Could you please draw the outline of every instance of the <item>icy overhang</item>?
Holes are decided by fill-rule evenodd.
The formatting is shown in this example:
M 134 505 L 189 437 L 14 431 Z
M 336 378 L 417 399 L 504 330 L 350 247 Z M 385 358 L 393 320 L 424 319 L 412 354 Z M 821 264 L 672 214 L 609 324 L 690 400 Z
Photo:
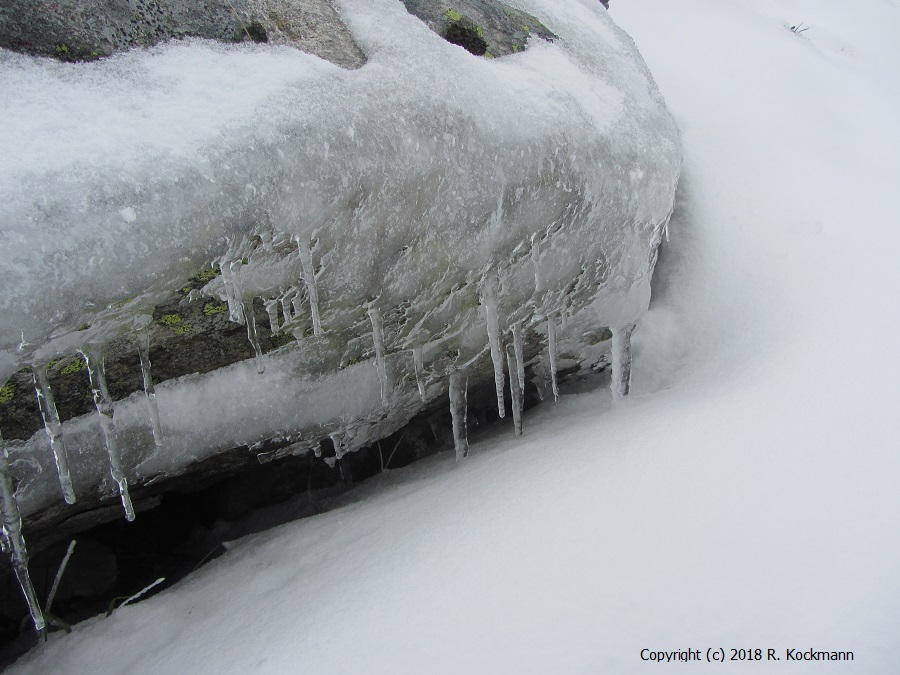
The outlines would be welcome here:
M 273 328 L 297 338 L 273 355 L 260 356 L 261 377 L 252 363 L 158 387 L 162 426 L 171 433 L 158 448 L 149 434 L 150 423 L 137 400 L 117 405 L 117 428 L 127 472 L 137 481 L 180 469 L 202 456 L 279 436 L 299 439 L 297 451 L 310 449 L 322 435 L 344 434 L 348 450 L 390 432 L 446 389 L 449 374 L 468 367 L 490 378 L 514 329 L 525 331 L 533 346 L 550 339 L 548 321 L 576 346 L 586 329 L 634 324 L 646 308 L 656 248 L 673 202 L 680 161 L 676 129 L 633 43 L 595 2 L 532 0 L 520 4 L 559 37 L 552 43 L 534 39 L 526 52 L 494 60 L 476 57 L 443 39 L 392 0 L 341 0 L 338 8 L 370 61 L 354 72 L 285 47 L 182 41 L 85 64 L 64 64 L 1 52 L 2 126 L 0 142 L 11 159 L 0 166 L 0 363 L 2 380 L 33 361 L 43 363 L 131 333 L 139 321 L 201 270 L 215 264 L 224 272 L 205 288 L 240 322 L 255 298 L 275 308 Z M 39 433 L 16 452 L 33 460 L 19 465 L 29 511 L 58 497 L 47 438 Z M 100 427 L 88 417 L 67 423 L 84 463 L 72 462 L 76 492 L 92 491 L 106 471 Z M 202 424 L 184 410 L 205 410 Z

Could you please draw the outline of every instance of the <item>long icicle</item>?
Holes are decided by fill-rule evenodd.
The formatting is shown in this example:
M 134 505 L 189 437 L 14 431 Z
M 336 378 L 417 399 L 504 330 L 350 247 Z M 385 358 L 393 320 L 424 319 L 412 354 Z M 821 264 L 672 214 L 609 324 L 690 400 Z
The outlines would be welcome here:
M 627 396 L 630 391 L 631 370 L 632 366 L 631 338 L 635 328 L 635 324 L 629 324 L 621 328 L 612 328 L 612 378 L 611 385 L 613 395 L 618 398 Z
M 311 314 L 314 334 L 317 337 L 322 335 L 323 333 L 319 312 L 319 299 L 315 274 L 311 251 L 309 243 L 298 236 L 297 240 L 300 259 L 303 271 L 303 277 L 306 285 L 310 303 Z
M 524 381 L 519 378 L 518 368 L 516 366 L 516 353 L 510 353 L 508 348 L 507 354 L 511 396 L 512 400 L 512 408 L 515 436 L 521 436 L 523 432 L 522 414 L 523 410 L 523 389 Z
M 381 397 L 383 405 L 387 405 L 388 383 L 385 356 L 384 337 L 382 321 L 377 309 L 374 305 L 370 305 L 367 310 L 372 327 L 373 340 L 376 356 L 376 367 L 381 389 Z
M 541 258 L 539 239 L 538 235 L 533 235 L 531 239 L 531 254 L 534 271 L 534 275 L 535 287 L 534 292 L 539 293 L 544 290 L 543 277 L 542 277 L 540 268 Z
M 417 385 L 420 397 L 424 403 L 426 400 L 426 390 L 424 374 L 424 367 L 423 348 L 420 346 L 414 348 L 413 351 L 415 374 Z
M 229 318 L 232 322 L 243 324 L 245 320 L 243 313 L 243 305 L 241 301 L 240 282 L 239 277 L 242 261 L 229 262 L 224 259 L 220 264 L 220 268 L 227 301 L 229 309 Z M 237 276 L 234 267 L 237 264 Z
M 248 335 L 248 339 L 254 349 L 258 374 L 263 374 L 265 369 L 265 365 L 262 351 L 258 336 L 254 309 L 252 299 L 248 301 L 242 301 L 242 311 L 246 321 Z
M 555 402 L 559 402 L 559 393 L 557 377 L 557 329 L 555 316 L 551 315 L 548 316 L 548 346 L 550 366 L 551 384 Z
M 32 370 L 36 396 L 46 432 L 49 439 L 57 470 L 60 485 L 64 499 L 69 504 L 74 504 L 76 499 L 69 468 L 62 427 L 50 385 L 45 364 L 33 364 Z
M 517 375 L 523 391 L 524 391 L 525 376 L 524 355 L 523 339 L 521 323 L 516 323 L 511 330 L 515 355 Z
M 488 338 L 494 369 L 494 377 L 498 408 L 499 418 L 505 417 L 504 387 L 505 383 L 503 354 L 501 343 L 498 302 L 498 280 L 495 273 L 489 273 L 483 286 L 482 293 L 482 303 L 485 307 Z
M 9 469 L 7 450 L 1 436 L 0 438 L 0 520 L 2 524 L 3 538 L 10 553 L 12 565 L 31 614 L 36 629 L 40 634 L 46 626 L 44 617 L 28 571 L 28 554 L 22 531 L 22 522 L 15 495 L 11 475 Z
M 449 377 L 449 396 L 456 458 L 457 462 L 469 455 L 469 445 L 467 435 L 467 378 L 461 371 L 455 371 Z
M 145 397 L 154 443 L 157 448 L 163 448 L 163 436 L 155 390 L 151 372 L 151 363 L 149 354 L 150 334 L 146 328 L 138 331 L 137 342 L 142 374 Z
M 96 348 L 88 348 L 83 354 L 87 363 L 91 389 L 93 398 L 99 417 L 105 440 L 110 466 L 110 474 L 117 484 L 127 521 L 134 521 L 135 515 L 128 489 L 128 481 L 123 469 L 117 443 L 114 416 L 114 407 L 108 391 L 105 375 L 104 361 L 102 351 Z

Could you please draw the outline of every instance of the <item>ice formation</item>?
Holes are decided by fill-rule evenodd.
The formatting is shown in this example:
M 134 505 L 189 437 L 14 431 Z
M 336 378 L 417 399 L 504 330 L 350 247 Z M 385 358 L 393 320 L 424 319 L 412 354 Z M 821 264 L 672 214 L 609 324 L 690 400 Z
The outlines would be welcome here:
M 28 555 L 25 541 L 22 535 L 22 520 L 17 504 L 6 450 L 0 435 L 0 524 L 2 528 L 0 532 L 4 551 L 9 551 L 13 567 L 29 608 L 36 630 L 41 632 L 45 627 L 45 620 L 28 571 Z
M 114 416 L 114 405 L 107 388 L 103 354 L 100 348 L 92 345 L 87 347 L 83 355 L 87 365 L 92 395 L 97 412 L 109 462 L 110 475 L 117 484 L 126 519 L 130 521 L 134 520 L 135 514 L 129 494 L 128 481 L 120 454 L 118 437 L 116 431 Z
M 468 456 L 469 448 L 467 429 L 467 392 L 468 380 L 464 373 L 456 371 L 449 376 L 449 397 L 455 450 L 457 461 Z
M 497 397 L 498 409 L 499 418 L 505 417 L 504 388 L 504 374 L 503 369 L 504 361 L 501 343 L 501 335 L 498 308 L 498 280 L 495 274 L 489 273 L 485 280 L 482 292 L 482 303 L 485 308 L 486 326 L 494 372 L 494 379 Z
M 50 393 L 36 380 L 48 429 L 13 449 L 33 461 L 17 466 L 18 492 L 3 501 L 31 514 L 67 495 L 62 439 L 80 452 L 69 464 L 72 492 L 92 490 L 111 474 L 128 518 L 134 518 L 128 484 L 179 472 L 188 464 L 238 446 L 291 438 L 284 453 L 318 452 L 318 441 L 333 435 L 355 449 L 392 433 L 449 390 L 457 456 L 469 452 L 465 426 L 467 379 L 492 374 L 502 414 L 505 360 L 509 371 L 515 429 L 520 430 L 525 367 L 534 367 L 549 347 L 554 376 L 559 342 L 589 366 L 599 355 L 579 339 L 586 330 L 634 324 L 646 309 L 658 244 L 672 207 L 680 163 L 676 129 L 634 45 L 595 1 L 523 0 L 520 4 L 559 36 L 552 44 L 534 39 L 525 52 L 494 60 L 475 57 L 437 35 L 393 0 L 337 0 L 338 9 L 368 57 L 367 65 L 351 71 L 289 48 L 190 41 L 166 44 L 92 63 L 64 64 L 0 51 L 0 143 L 8 160 L 0 166 L 0 385 L 22 367 L 86 352 L 97 414 L 56 423 Z M 227 303 L 230 320 L 245 324 L 256 358 L 208 373 L 153 384 L 147 346 L 137 334 L 145 391 L 112 403 L 99 354 L 106 343 L 135 331 L 135 323 L 212 264 L 221 271 L 201 292 Z M 272 332 L 297 338 L 277 351 L 263 355 L 252 303 L 264 305 Z M 616 392 L 627 393 L 628 349 L 617 337 Z M 6 528 L 11 547 L 18 535 Z
M 632 358 L 631 347 L 631 338 L 635 328 L 635 324 L 629 324 L 623 327 L 616 327 L 612 329 L 612 389 L 614 396 L 623 397 L 629 394 L 630 389 Z
M 76 499 L 68 464 L 68 460 L 64 440 L 64 434 L 47 375 L 46 365 L 41 363 L 35 363 L 32 368 L 36 395 L 40 411 L 50 443 L 50 447 L 54 457 L 62 493 L 65 501 L 70 504 L 74 504 Z
M 137 331 L 137 339 L 139 355 L 141 366 L 143 384 L 154 443 L 159 449 L 163 444 L 163 436 L 154 384 L 152 379 L 151 364 L 149 352 L 150 342 L 149 333 L 146 329 L 149 317 L 142 317 L 144 326 Z

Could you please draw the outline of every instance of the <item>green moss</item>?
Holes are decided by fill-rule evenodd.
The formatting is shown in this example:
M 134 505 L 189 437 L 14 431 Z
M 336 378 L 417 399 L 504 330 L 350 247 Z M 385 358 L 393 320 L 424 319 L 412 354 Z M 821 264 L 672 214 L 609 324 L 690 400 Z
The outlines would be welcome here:
M 450 358 L 458 358 L 459 354 L 459 350 L 449 350 L 446 355 Z
M 451 8 L 449 8 L 445 14 L 445 18 L 450 21 L 454 22 L 458 22 L 462 20 L 463 16 Z
M 84 370 L 87 368 L 87 364 L 82 357 L 78 357 L 60 370 L 60 375 L 70 375 Z
M 225 303 L 208 302 L 203 306 L 203 311 L 204 315 L 208 316 L 212 316 L 217 314 L 222 313 L 228 310 L 228 305 Z
M 63 59 L 71 58 L 71 51 L 66 43 L 59 43 L 55 45 L 55 52 L 57 57 Z
M 314 334 L 314 330 L 312 326 L 310 326 L 305 329 L 303 333 L 303 337 L 312 337 Z
M 172 327 L 178 324 L 182 323 L 183 319 L 179 314 L 175 313 L 176 314 L 167 314 L 161 317 L 159 321 L 160 324 L 168 327 Z
M 191 281 L 205 284 L 220 275 L 221 273 L 219 266 L 212 267 L 201 270 L 195 277 L 191 278 Z
M 14 382 L 10 382 L 1 387 L 0 388 L 0 404 L 5 404 L 12 400 L 15 394 L 16 390 L 16 385 Z
M 194 332 L 194 328 L 190 325 L 183 322 L 183 318 L 178 313 L 163 315 L 159 321 L 160 324 L 169 328 L 177 335 L 184 335 Z
M 485 58 L 492 59 L 494 58 L 493 54 L 489 51 L 486 51 L 484 55 L 483 55 Z

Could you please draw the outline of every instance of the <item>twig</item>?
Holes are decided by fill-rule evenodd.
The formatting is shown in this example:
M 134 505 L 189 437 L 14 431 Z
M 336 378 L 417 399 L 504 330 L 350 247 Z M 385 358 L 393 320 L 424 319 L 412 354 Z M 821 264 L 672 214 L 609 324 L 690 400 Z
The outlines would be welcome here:
M 253 39 L 244 23 L 233 4 L 230 1 L 226 0 L 227 4 L 231 9 L 241 26 L 248 39 L 253 40 Z
M 161 577 L 137 593 L 131 596 L 126 598 L 122 604 L 115 608 L 115 602 L 122 598 L 120 597 L 114 598 L 111 602 L 110 607 L 107 613 L 107 618 L 115 611 L 138 599 L 159 584 L 165 581 L 165 577 Z
M 406 430 L 404 430 L 391 452 L 386 463 L 385 463 L 383 468 L 386 469 L 389 465 L 391 460 L 399 445 L 405 437 Z M 379 448 L 380 450 L 380 445 Z
M 49 614 L 59 586 L 62 577 L 76 544 L 76 540 L 72 539 L 69 545 L 66 553 L 59 567 L 46 602 L 45 610 L 45 614 Z

